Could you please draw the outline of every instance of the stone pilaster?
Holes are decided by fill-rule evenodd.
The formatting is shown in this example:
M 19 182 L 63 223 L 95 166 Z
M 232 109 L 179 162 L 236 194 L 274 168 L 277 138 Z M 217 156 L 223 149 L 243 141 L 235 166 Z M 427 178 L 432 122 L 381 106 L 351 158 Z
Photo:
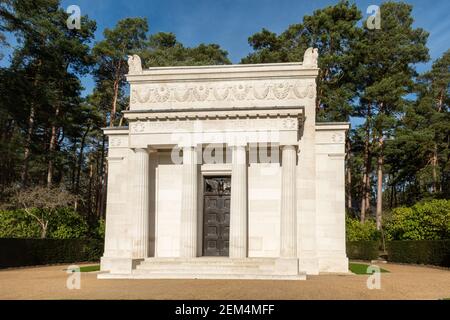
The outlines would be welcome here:
M 189 146 L 183 148 L 182 190 L 181 211 L 181 233 L 180 237 L 181 241 L 180 246 L 180 257 L 189 258 L 197 257 L 197 178 L 197 152 L 195 147 Z
M 296 227 L 296 208 L 297 204 L 296 199 L 296 176 L 297 156 L 296 147 L 291 145 L 282 146 L 282 175 L 281 198 L 281 232 L 280 236 L 281 238 L 280 255 L 284 258 L 291 258 L 296 257 L 297 253 L 296 242 L 297 242 Z
M 134 172 L 132 185 L 133 197 L 133 204 L 135 219 L 135 234 L 133 244 L 133 258 L 138 259 L 144 259 L 148 257 L 149 243 L 149 154 L 147 149 L 135 149 L 132 164 Z
M 230 227 L 230 245 L 229 250 L 230 254 L 230 258 L 243 258 L 247 257 L 247 206 L 247 166 L 246 147 L 242 145 L 232 147 L 232 166 L 231 189 Z

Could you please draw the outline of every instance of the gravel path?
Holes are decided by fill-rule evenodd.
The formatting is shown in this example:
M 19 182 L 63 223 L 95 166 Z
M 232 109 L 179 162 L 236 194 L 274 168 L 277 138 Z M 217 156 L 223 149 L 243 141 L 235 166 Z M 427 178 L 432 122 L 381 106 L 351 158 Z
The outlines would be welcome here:
M 271 281 L 249 280 L 240 281 L 230 280 L 97 280 L 96 273 L 81 273 L 81 290 L 69 290 L 65 287 L 68 276 L 65 270 L 66 266 L 56 266 L 3 270 L 0 274 L 0 299 L 178 299 L 182 300 L 187 299 L 259 299 L 263 300 L 282 299 L 432 299 L 450 298 L 450 270 L 417 266 L 411 266 L 392 264 L 385 264 L 381 265 L 391 273 L 381 273 L 381 290 L 368 290 L 366 284 L 368 276 L 362 275 L 330 275 L 311 276 L 305 281 Z

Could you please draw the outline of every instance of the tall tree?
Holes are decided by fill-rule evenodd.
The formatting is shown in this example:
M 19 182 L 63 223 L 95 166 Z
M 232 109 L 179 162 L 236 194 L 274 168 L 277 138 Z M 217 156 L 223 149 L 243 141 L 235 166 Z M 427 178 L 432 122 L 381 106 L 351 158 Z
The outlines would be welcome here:
M 1 7 L 0 13 L 3 19 L 3 28 L 15 34 L 20 44 L 14 51 L 11 69 L 16 73 L 23 72 L 25 76 L 21 81 L 26 84 L 21 86 L 27 90 L 22 93 L 28 102 L 22 105 L 26 110 L 27 118 L 25 126 L 25 136 L 23 166 L 21 178 L 23 186 L 28 183 L 29 163 L 32 152 L 32 146 L 36 128 L 43 129 L 45 133 L 40 138 L 47 139 L 47 176 L 46 181 L 48 186 L 52 185 L 55 153 L 58 142 L 57 138 L 62 118 L 66 109 L 70 112 L 74 112 L 73 106 L 77 104 L 81 86 L 78 76 L 86 73 L 89 62 L 89 42 L 93 36 L 96 23 L 82 16 L 81 30 L 69 30 L 66 25 L 67 13 L 59 6 L 59 0 L 27 0 L 23 1 L 11 0 L 6 7 Z
M 359 40 L 361 32 L 357 25 L 362 16 L 356 5 L 346 1 L 340 1 L 335 5 L 314 11 L 313 15 L 304 17 L 301 23 L 292 25 L 285 31 L 279 35 L 264 29 L 260 32 L 253 35 L 249 38 L 249 43 L 255 51 L 242 59 L 242 63 L 258 63 L 302 61 L 305 50 L 309 47 L 319 48 L 319 63 L 320 73 L 318 79 L 317 116 L 319 120 L 338 121 L 348 121 L 352 113 L 352 101 L 355 96 L 354 70 L 357 65 L 357 61 L 355 61 L 352 49 Z
M 376 156 L 377 197 L 376 214 L 377 228 L 381 229 L 383 204 L 384 156 L 385 140 L 390 138 L 395 121 L 395 118 L 407 103 L 406 94 L 411 93 L 416 73 L 413 64 L 428 61 L 428 51 L 426 44 L 428 33 L 420 28 L 414 29 L 412 25 L 414 21 L 411 15 L 412 6 L 404 3 L 386 2 L 381 5 L 381 29 L 365 30 L 360 42 L 361 64 L 364 73 L 361 90 L 361 101 L 368 106 L 373 114 L 373 131 L 376 141 L 374 151 Z
M 417 99 L 406 106 L 404 114 L 399 118 L 395 129 L 394 138 L 386 144 L 386 161 L 390 166 L 392 179 L 391 186 L 395 191 L 398 185 L 407 185 L 407 195 L 400 193 L 406 203 L 410 205 L 419 200 L 426 197 L 435 197 L 448 196 L 449 192 L 448 181 L 450 170 L 449 162 L 450 130 L 449 94 L 450 72 L 450 50 L 433 63 L 431 70 L 421 75 L 416 85 L 416 90 Z
M 93 52 L 97 61 L 97 67 L 95 71 L 95 79 L 97 83 L 98 92 L 105 96 L 104 99 L 109 101 L 110 107 L 109 119 L 108 123 L 112 128 L 115 124 L 116 117 L 118 110 L 118 102 L 123 96 L 126 82 L 125 75 L 128 71 L 127 60 L 127 56 L 141 51 L 144 47 L 147 39 L 148 25 L 147 20 L 142 18 L 127 18 L 118 22 L 114 29 L 105 29 L 104 34 L 104 40 L 97 43 L 93 49 Z

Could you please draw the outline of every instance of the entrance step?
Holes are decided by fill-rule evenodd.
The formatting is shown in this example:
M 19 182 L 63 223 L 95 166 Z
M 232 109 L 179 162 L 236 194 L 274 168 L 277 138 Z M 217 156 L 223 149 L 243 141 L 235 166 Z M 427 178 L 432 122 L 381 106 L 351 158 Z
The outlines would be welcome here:
M 141 262 L 132 272 L 127 278 L 140 279 L 253 279 L 306 280 L 306 272 L 298 272 L 298 259 L 256 258 L 235 259 L 216 257 L 203 257 L 189 259 L 179 258 L 149 258 Z M 127 275 L 103 274 L 98 278 L 126 278 Z
M 102 273 L 98 274 L 97 279 L 134 279 L 138 280 L 151 279 L 167 280 L 182 279 L 192 279 L 215 280 L 306 280 L 306 273 L 302 272 L 296 275 L 289 275 L 255 274 L 222 274 L 224 273 L 216 274 L 212 273 L 208 274 L 200 274 L 188 273 L 184 274 L 158 273 L 137 273 L 133 272 L 132 274 L 118 274 Z

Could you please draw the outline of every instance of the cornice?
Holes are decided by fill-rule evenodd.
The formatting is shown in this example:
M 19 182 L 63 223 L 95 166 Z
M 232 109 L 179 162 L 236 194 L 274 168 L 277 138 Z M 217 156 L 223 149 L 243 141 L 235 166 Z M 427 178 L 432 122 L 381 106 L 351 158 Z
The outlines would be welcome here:
M 187 81 L 191 82 L 214 81 L 249 80 L 265 79 L 314 78 L 318 75 L 319 69 L 305 66 L 301 63 L 277 63 L 275 64 L 246 64 L 211 66 L 196 66 L 174 67 L 165 67 L 151 68 L 144 70 L 141 73 L 127 74 L 127 80 L 130 84 L 145 83 L 152 83 L 183 82 Z

